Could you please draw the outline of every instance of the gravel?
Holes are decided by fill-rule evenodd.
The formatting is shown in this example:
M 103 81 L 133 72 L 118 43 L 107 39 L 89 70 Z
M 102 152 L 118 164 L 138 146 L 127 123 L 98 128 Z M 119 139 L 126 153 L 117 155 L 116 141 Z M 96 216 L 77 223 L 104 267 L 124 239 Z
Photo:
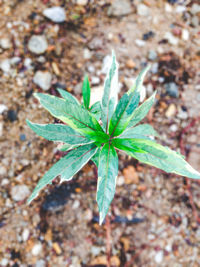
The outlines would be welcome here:
M 178 86 L 174 83 L 173 82 L 171 83 L 166 83 L 165 86 L 166 93 L 170 96 L 176 98 L 180 97 L 179 96 Z
M 66 19 L 66 14 L 64 8 L 57 6 L 49 8 L 48 8 L 43 11 L 43 15 L 52 21 L 56 23 L 61 23 L 65 21 Z
M 50 72 L 46 71 L 37 71 L 35 75 L 34 74 L 33 82 L 37 85 L 42 89 L 45 91 L 49 90 L 51 86 L 52 76 Z
M 47 49 L 48 48 L 48 44 L 45 36 L 43 35 L 32 35 L 28 43 L 28 48 L 32 53 L 36 54 L 40 55 L 38 54 L 43 54 Z
M 141 5 L 140 3 L 137 7 L 137 14 L 140 16 L 148 16 L 149 14 L 149 9 L 146 5 L 141 3 Z
M 11 196 L 14 201 L 21 201 L 23 200 L 30 195 L 30 191 L 28 187 L 25 185 L 17 185 L 13 187 L 12 186 L 11 192 Z
M 129 0 L 114 0 L 111 5 L 108 9 L 108 13 L 107 11 L 108 16 L 114 16 L 118 17 L 127 15 L 131 13 L 132 12 L 132 8 Z

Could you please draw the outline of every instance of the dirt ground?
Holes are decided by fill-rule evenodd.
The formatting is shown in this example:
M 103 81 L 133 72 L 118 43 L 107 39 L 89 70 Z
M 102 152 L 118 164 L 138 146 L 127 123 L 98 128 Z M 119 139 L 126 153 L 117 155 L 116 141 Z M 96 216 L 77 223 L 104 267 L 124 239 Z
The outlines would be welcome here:
M 37 71 L 41 71 L 45 74 L 49 73 L 51 78 L 46 93 L 57 94 L 56 88 L 60 87 L 72 93 L 81 101 L 81 84 L 85 72 L 89 75 L 93 90 L 101 90 L 105 76 L 104 69 L 106 58 L 114 48 L 120 67 L 120 96 L 131 86 L 133 79 L 147 63 L 151 63 L 151 70 L 145 79 L 144 98 L 150 96 L 157 89 L 157 101 L 145 120 L 154 126 L 161 136 L 160 142 L 184 154 L 192 166 L 200 172 L 200 26 L 200 1 L 128 0 L 73 1 L 55 0 L 0 0 L 0 160 L 0 266 L 24 267 L 28 266 L 43 267 L 47 266 L 72 267 L 106 266 L 106 227 L 98 225 L 98 211 L 96 201 L 96 170 L 91 161 L 68 183 L 59 184 L 59 179 L 42 191 L 36 200 L 28 206 L 26 200 L 41 177 L 61 156 L 57 145 L 35 135 L 24 122 L 26 118 L 39 123 L 47 123 L 56 121 L 39 104 L 32 93 L 45 91 L 33 81 Z M 125 155 L 119 153 L 119 173 L 115 198 L 110 209 L 111 226 L 111 262 L 113 267 L 200 267 L 200 188 L 198 182 L 174 175 L 170 175 L 149 166 L 141 164 Z M 42 11 L 53 6 L 60 6 L 65 10 L 66 18 L 63 23 L 57 23 L 45 17 Z M 46 37 L 47 46 L 44 52 L 36 54 L 29 47 L 29 39 L 35 35 L 42 35 Z

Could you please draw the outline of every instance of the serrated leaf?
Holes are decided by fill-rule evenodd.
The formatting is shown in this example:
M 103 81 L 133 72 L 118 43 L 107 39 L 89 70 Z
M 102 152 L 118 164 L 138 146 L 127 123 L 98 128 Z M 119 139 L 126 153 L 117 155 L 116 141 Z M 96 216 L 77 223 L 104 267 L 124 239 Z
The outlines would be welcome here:
M 176 152 L 168 148 L 154 142 L 148 140 L 138 139 L 119 139 L 116 141 L 115 139 L 115 146 L 120 148 L 120 144 L 124 146 L 123 149 L 127 154 L 137 159 L 142 162 L 153 166 L 161 169 L 169 173 L 173 173 L 191 178 L 196 179 L 200 179 L 200 173 L 194 169 L 191 165 L 184 160 L 183 156 Z M 143 151 L 143 153 L 138 153 L 134 151 L 131 151 L 132 146 L 133 148 L 137 147 Z
M 115 193 L 116 181 L 116 180 L 118 173 L 118 157 L 116 152 L 114 148 L 111 144 L 105 144 L 102 149 L 99 156 L 98 176 L 97 193 L 97 200 L 100 216 L 100 225 L 101 225 L 108 211 L 110 205 Z
M 83 102 L 86 109 L 89 109 L 90 103 L 90 95 L 91 91 L 89 81 L 87 74 L 84 78 L 83 84 L 82 86 Z
M 109 134 L 112 136 L 117 136 L 121 134 L 126 128 L 133 117 L 133 112 L 137 107 L 139 103 L 140 99 L 140 89 L 141 91 L 143 81 L 146 73 L 149 69 L 148 65 L 143 71 L 141 71 L 137 78 L 135 82 L 135 84 L 132 89 L 131 89 L 125 94 L 123 96 L 118 103 L 115 111 L 110 121 L 109 130 Z
M 58 141 L 70 144 L 71 145 L 80 145 L 90 143 L 93 141 L 87 139 L 85 136 L 81 136 L 80 133 L 77 132 L 68 126 L 67 125 L 59 124 L 39 124 L 33 123 L 27 119 L 26 121 L 28 126 L 38 135 L 43 137 L 48 140 L 53 141 Z
M 61 180 L 69 180 L 89 161 L 92 156 L 96 153 L 97 147 L 92 144 L 88 144 L 90 145 L 85 145 L 77 148 L 69 152 L 66 156 L 61 159 L 50 168 L 42 178 L 37 185 L 28 200 L 29 204 L 38 194 L 40 190 L 46 186 L 46 185 L 51 183 L 53 179 L 59 175 L 61 175 Z
M 102 110 L 101 113 L 101 118 L 104 130 L 105 130 L 107 134 L 108 130 L 108 127 L 110 119 L 114 111 L 115 106 L 116 106 L 118 91 L 118 65 L 114 51 L 112 53 L 112 61 L 109 67 L 107 75 L 105 81 L 104 86 L 104 90 L 101 105 Z
M 132 118 L 129 123 L 127 127 L 128 128 L 129 128 L 134 126 L 142 120 L 147 114 L 151 108 L 154 103 L 156 94 L 156 92 L 155 91 L 151 97 L 150 97 L 142 104 L 137 108 L 134 111 L 132 115 Z
M 129 128 L 122 133 L 119 137 L 120 138 L 141 138 L 141 136 L 154 136 L 159 137 L 159 134 L 157 132 L 151 125 L 147 124 L 142 124 L 132 128 Z
M 68 124 L 69 126 L 85 136 L 90 137 L 88 138 L 92 137 L 94 141 L 95 140 L 95 136 L 107 137 L 107 136 L 103 131 L 100 125 L 96 119 L 90 114 L 91 113 L 80 106 L 79 106 L 70 102 L 68 102 L 63 99 L 53 96 L 45 94 L 39 93 L 35 94 L 35 95 L 38 99 L 43 107 L 49 111 L 53 116 Z M 98 141 L 98 137 L 97 140 L 95 141 Z
M 60 94 L 65 100 L 70 102 L 74 104 L 80 105 L 79 101 L 71 94 L 65 90 L 58 88 L 57 89 L 57 90 Z

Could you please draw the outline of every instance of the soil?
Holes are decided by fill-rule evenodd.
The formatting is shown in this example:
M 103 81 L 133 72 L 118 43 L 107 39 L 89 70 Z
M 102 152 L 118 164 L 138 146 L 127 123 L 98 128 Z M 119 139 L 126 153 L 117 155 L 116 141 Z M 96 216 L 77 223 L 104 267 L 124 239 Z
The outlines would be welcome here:
M 89 1 L 79 6 L 76 1 L 34 0 L 0 0 L 0 39 L 8 39 L 11 45 L 7 48 L 0 48 L 0 62 L 18 57 L 17 63 L 13 64 L 8 72 L 0 70 L 0 87 L 1 93 L 0 104 L 6 107 L 0 116 L 0 233 L 0 266 L 37 266 L 66 266 L 73 267 L 106 266 L 106 226 L 98 226 L 98 211 L 96 201 L 96 184 L 97 178 L 95 166 L 90 162 L 68 183 L 59 184 L 59 179 L 55 180 L 51 186 L 46 187 L 30 205 L 26 205 L 26 199 L 44 173 L 61 157 L 57 145 L 35 135 L 25 123 L 26 118 L 38 123 L 51 123 L 56 120 L 42 108 L 32 94 L 43 91 L 33 81 L 34 74 L 39 70 L 51 72 L 52 78 L 51 86 L 47 93 L 58 95 L 55 88 L 60 87 L 72 93 L 81 101 L 81 85 L 84 74 L 88 73 L 91 80 L 96 76 L 100 80 L 92 86 L 102 88 L 105 76 L 102 70 L 103 59 L 114 49 L 120 65 L 120 96 L 126 91 L 130 82 L 149 61 L 153 67 L 145 79 L 146 97 L 150 96 L 155 89 L 158 93 L 156 103 L 144 121 L 153 125 L 162 137 L 159 142 L 183 153 L 192 166 L 200 172 L 200 85 L 199 60 L 200 54 L 199 45 L 200 26 L 192 24 L 192 20 L 200 15 L 191 11 L 194 4 L 198 5 L 198 1 L 167 1 L 161 0 L 129 1 L 130 7 L 128 14 L 121 16 L 108 16 L 108 10 L 115 1 Z M 200 267 L 200 197 L 199 182 L 163 172 L 147 165 L 143 165 L 119 152 L 119 173 L 116 195 L 109 213 L 111 220 L 111 260 L 112 266 L 152 267 L 156 266 L 167 267 Z M 29 38 L 35 34 L 45 35 L 48 42 L 48 48 L 44 54 L 37 55 L 29 51 L 27 46 Z M 44 9 L 56 5 L 65 8 L 67 20 L 59 25 L 44 17 L 42 13 Z M 174 97 L 165 91 L 168 83 L 176 83 L 179 97 Z M 26 185 L 26 190 L 20 194 L 18 201 L 13 195 L 13 187 Z M 141 2 L 148 8 L 148 15 L 141 16 L 137 13 Z M 179 42 L 175 44 L 166 37 L 167 31 Z M 172 103 L 175 107 L 174 113 L 166 112 Z M 151 49 L 157 54 L 153 61 L 149 55 Z M 24 66 L 27 58 L 31 60 L 31 67 Z

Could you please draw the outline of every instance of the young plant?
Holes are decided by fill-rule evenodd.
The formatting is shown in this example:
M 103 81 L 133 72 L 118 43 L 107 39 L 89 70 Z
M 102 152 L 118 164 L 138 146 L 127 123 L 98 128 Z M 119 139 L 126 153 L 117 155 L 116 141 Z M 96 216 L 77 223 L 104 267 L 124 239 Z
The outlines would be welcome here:
M 36 197 L 41 189 L 48 184 L 51 184 L 53 179 L 59 175 L 61 178 L 61 182 L 71 180 L 74 175 L 90 160 L 94 162 L 98 168 L 97 200 L 100 216 L 100 225 L 103 222 L 115 193 L 116 181 L 118 173 L 118 159 L 117 150 L 121 150 L 136 159 L 142 162 L 161 169 L 169 173 L 173 173 L 195 179 L 200 179 L 200 174 L 187 163 L 182 155 L 166 147 L 156 143 L 151 137 L 160 137 L 150 124 L 143 124 L 136 126 L 147 114 L 154 102 L 156 92 L 142 104 L 139 107 L 140 96 L 140 92 L 145 75 L 149 68 L 148 66 L 138 75 L 132 88 L 126 93 L 122 97 L 117 104 L 118 92 L 118 64 L 113 51 L 112 58 L 104 84 L 104 90 L 102 100 L 90 106 L 90 84 L 87 76 L 84 78 L 82 90 L 83 94 L 83 104 L 80 104 L 77 99 L 65 90 L 57 89 L 62 98 L 36 92 L 35 96 L 40 102 L 42 106 L 46 109 L 55 117 L 65 123 L 63 124 L 50 124 L 44 125 L 32 123 L 27 119 L 27 124 L 34 132 L 48 140 L 64 142 L 62 151 L 69 151 L 66 156 L 59 160 L 43 177 L 39 182 L 28 200 L 29 204 Z

